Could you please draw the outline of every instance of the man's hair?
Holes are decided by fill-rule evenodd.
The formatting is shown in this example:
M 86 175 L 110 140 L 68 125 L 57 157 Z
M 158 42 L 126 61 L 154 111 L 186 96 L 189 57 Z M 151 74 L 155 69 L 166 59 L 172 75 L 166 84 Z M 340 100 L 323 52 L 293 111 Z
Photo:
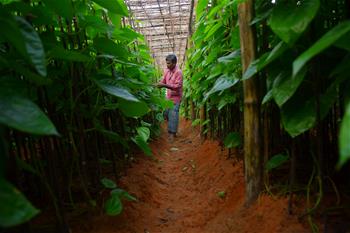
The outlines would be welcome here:
M 166 56 L 166 61 L 170 61 L 175 64 L 177 63 L 177 58 L 175 54 L 170 54 Z

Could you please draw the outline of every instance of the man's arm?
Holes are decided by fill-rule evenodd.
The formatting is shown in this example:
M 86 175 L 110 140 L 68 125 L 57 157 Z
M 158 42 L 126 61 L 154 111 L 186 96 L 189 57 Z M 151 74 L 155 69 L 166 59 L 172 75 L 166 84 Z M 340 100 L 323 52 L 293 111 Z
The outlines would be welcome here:
M 174 83 L 171 84 L 161 83 L 158 84 L 158 87 L 164 87 L 172 90 L 176 90 L 182 87 L 182 75 L 181 71 L 175 73 L 173 79 L 174 77 Z

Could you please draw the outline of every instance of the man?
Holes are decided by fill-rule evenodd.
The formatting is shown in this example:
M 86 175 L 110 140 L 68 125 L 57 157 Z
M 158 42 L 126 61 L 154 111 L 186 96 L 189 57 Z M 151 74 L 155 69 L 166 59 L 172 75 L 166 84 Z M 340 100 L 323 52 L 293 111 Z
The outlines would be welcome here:
M 166 98 L 172 101 L 174 104 L 173 108 L 169 109 L 165 112 L 166 117 L 168 120 L 168 127 L 169 141 L 173 141 L 176 135 L 178 127 L 179 119 L 179 110 L 182 97 L 182 86 L 183 82 L 182 75 L 182 71 L 178 68 L 177 63 L 177 57 L 173 54 L 171 54 L 166 57 L 166 62 L 167 68 L 164 72 L 163 78 L 157 85 L 158 87 L 163 88 L 167 88 Z

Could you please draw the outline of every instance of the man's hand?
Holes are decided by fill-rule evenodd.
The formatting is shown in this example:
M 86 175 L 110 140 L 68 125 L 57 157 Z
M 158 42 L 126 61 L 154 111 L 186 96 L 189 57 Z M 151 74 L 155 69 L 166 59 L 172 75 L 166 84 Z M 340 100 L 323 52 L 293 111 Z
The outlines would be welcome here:
M 161 83 L 158 83 L 154 85 L 159 88 L 165 87 L 165 84 Z

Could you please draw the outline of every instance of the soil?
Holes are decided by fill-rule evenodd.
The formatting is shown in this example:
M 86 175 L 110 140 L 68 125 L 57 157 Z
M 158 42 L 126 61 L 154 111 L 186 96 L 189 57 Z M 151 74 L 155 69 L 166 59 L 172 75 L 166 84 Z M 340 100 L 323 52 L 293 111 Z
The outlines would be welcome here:
M 168 141 L 166 133 L 150 144 L 154 155 L 154 159 L 143 155 L 137 156 L 135 162 L 124 177 L 117 184 L 137 198 L 136 202 L 124 201 L 123 213 L 115 217 L 110 217 L 103 214 L 84 219 L 73 227 L 72 232 L 77 233 L 183 233 L 301 233 L 311 232 L 306 225 L 298 222 L 297 216 L 287 214 L 287 198 L 279 198 L 275 199 L 266 195 L 261 195 L 256 203 L 249 207 L 244 206 L 244 178 L 242 161 L 227 158 L 227 151 L 221 149 L 218 142 L 209 140 L 201 141 L 198 130 L 194 129 L 189 121 L 182 120 L 177 138 L 172 143 Z

